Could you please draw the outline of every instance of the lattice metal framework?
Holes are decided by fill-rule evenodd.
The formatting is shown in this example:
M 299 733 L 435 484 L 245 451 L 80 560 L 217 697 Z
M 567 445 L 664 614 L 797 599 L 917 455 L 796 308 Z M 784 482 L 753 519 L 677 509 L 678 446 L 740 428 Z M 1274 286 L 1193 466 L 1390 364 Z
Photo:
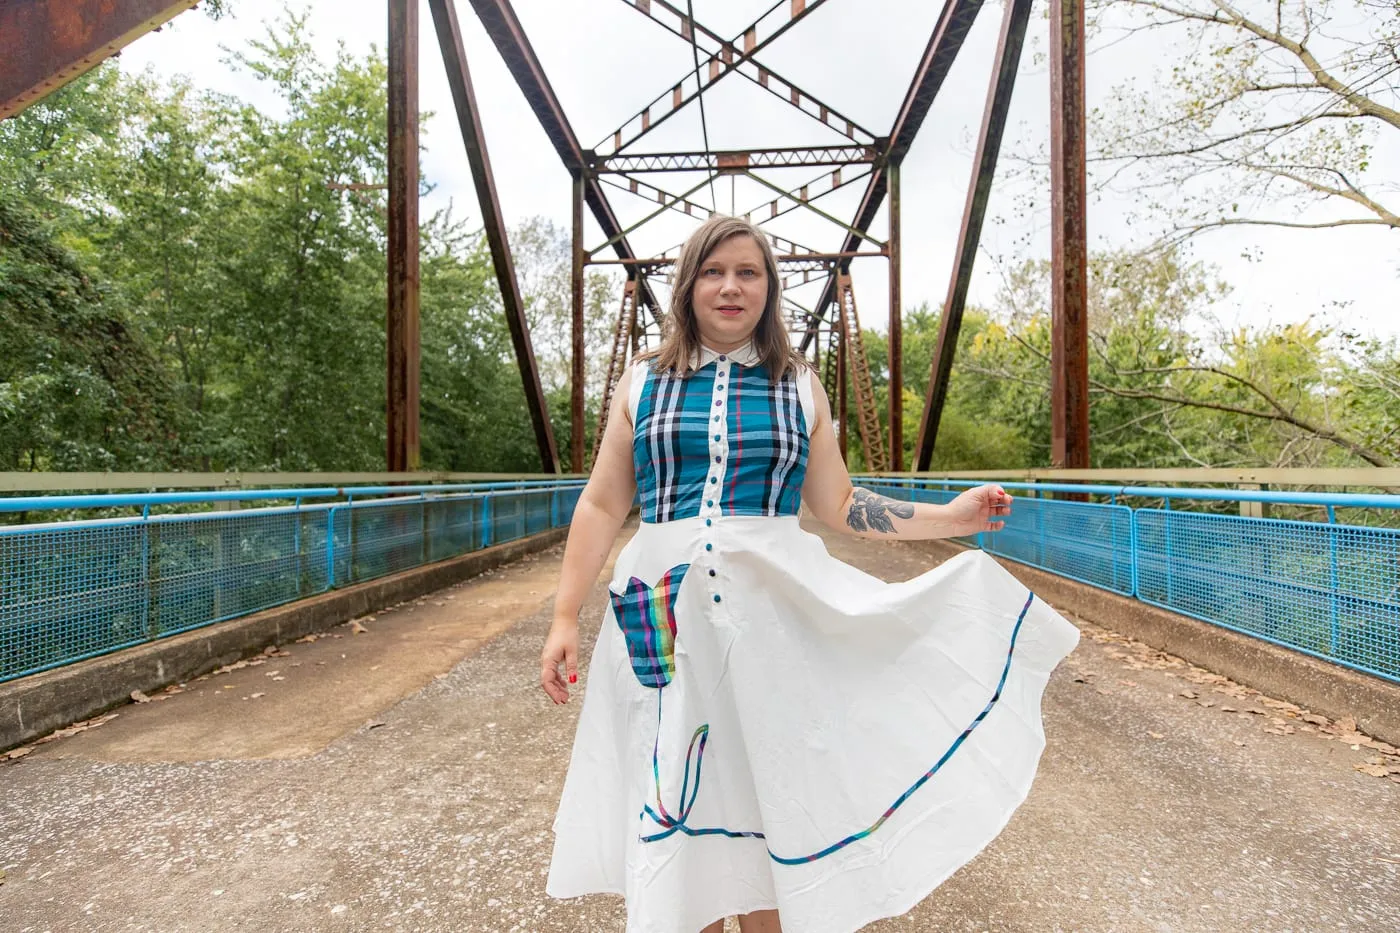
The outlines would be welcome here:
M 637 306 L 648 310 L 633 330 L 633 343 L 658 331 L 663 311 L 650 282 L 675 261 L 676 246 L 649 257 L 636 254 L 628 237 L 666 213 L 702 219 L 714 209 L 714 180 L 729 175 L 765 189 L 764 200 L 738 212 L 763 225 L 798 210 L 823 219 L 841 244 L 820 249 L 773 237 L 783 265 L 785 288 L 823 280 L 823 291 L 803 318 L 792 320 L 801 351 L 818 354 L 817 337 L 828 328 L 854 257 L 886 256 L 890 269 L 888 450 L 866 461 L 903 469 L 899 170 L 983 4 L 983 0 L 946 0 L 893 122 L 884 133 L 870 128 L 775 70 L 769 52 L 822 10 L 856 0 L 777 0 L 736 33 L 722 33 L 695 19 L 691 0 L 588 0 L 623 4 L 690 46 L 689 63 L 590 149 L 581 144 L 509 0 L 468 0 L 575 184 L 571 468 L 584 468 L 583 290 L 579 284 L 588 264 L 622 264 Z M 1087 466 L 1083 52 L 1083 0 L 1051 0 L 1052 176 L 1054 291 L 1053 447 L 1061 466 Z M 417 462 L 417 438 L 416 139 L 418 44 L 417 0 L 386 0 L 389 12 L 390 110 L 389 464 L 402 470 Z M 191 5 L 190 1 L 136 0 L 123 6 L 90 0 L 24 0 L 0 6 L 0 47 L 25 50 L 0 62 L 0 118 L 10 114 Z M 456 0 L 428 0 L 474 179 L 544 469 L 560 468 L 459 29 Z M 1007 0 L 944 318 L 914 457 L 918 468 L 927 468 L 946 391 L 963 303 L 1029 17 L 1030 0 Z M 704 117 L 707 93 L 731 76 L 784 103 L 828 134 L 831 144 L 730 149 L 699 151 L 648 151 L 644 144 L 655 130 L 695 103 Z M 624 227 L 610 200 L 611 194 L 649 199 L 655 206 L 639 222 Z M 853 213 L 841 217 L 817 203 L 831 193 L 861 182 L 865 191 Z M 823 170 L 795 189 L 767 174 L 806 167 Z M 581 217 L 586 206 L 603 234 L 601 245 L 585 247 Z M 887 201 L 891 222 L 883 239 L 870 229 Z M 82 30 L 47 28 L 59 9 Z M 689 189 L 674 194 L 666 175 L 690 175 Z M 850 340 L 838 341 L 837 354 L 856 350 Z M 696 195 L 707 186 L 712 192 L 708 208 Z M 852 361 L 855 374 L 869 368 L 864 361 Z M 861 423 L 877 413 L 861 410 Z

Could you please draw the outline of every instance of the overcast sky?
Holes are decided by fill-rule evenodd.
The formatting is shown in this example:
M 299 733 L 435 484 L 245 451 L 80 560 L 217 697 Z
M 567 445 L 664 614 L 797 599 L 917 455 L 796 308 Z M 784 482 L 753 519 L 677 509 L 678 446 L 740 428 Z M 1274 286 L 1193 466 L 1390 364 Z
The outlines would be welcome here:
M 1289 323 L 1313 316 L 1373 333 L 1400 335 L 1400 235 L 1355 226 L 1318 232 L 1244 228 L 1213 234 L 1194 243 L 1194 256 L 1215 262 L 1235 291 L 1215 313 L 1226 323 Z M 514 6 L 583 146 L 594 146 L 693 68 L 690 47 L 619 0 L 515 0 Z M 902 0 L 832 0 L 759 56 L 759 60 L 880 136 L 887 133 L 936 19 L 939 4 Z M 986 4 L 903 166 L 904 305 L 939 304 L 946 290 L 1000 18 L 999 4 Z M 510 225 L 541 214 L 567 229 L 570 221 L 570 179 L 466 0 L 457 4 L 503 211 Z M 215 22 L 198 13 L 183 14 L 172 25 L 129 46 L 121 58 L 122 69 L 188 75 L 198 87 L 227 92 L 272 108 L 266 89 L 225 65 L 221 46 L 240 47 L 283 11 L 283 0 L 234 0 L 235 16 Z M 426 2 L 421 5 L 420 108 L 436 114 L 423 125 L 424 177 L 437 186 L 424 203 L 424 213 L 452 202 L 456 213 L 477 220 L 479 212 Z M 842 139 L 734 74 L 704 95 L 710 144 L 715 149 L 841 143 Z M 970 300 L 990 302 L 999 282 L 994 258 L 1049 258 L 1048 215 L 1019 215 L 1007 185 L 994 187 Z M 293 6 L 310 9 L 315 44 L 329 61 L 339 41 L 355 54 L 386 43 L 386 0 L 313 0 Z M 1048 135 L 1048 74 L 1032 53 L 1046 50 L 1044 18 L 1033 18 L 1003 148 L 1034 146 Z M 1150 82 L 1154 70 L 1171 67 L 1173 52 L 1159 37 L 1118 44 L 1090 56 L 1087 72 L 1089 104 L 1104 103 L 1112 87 L 1128 77 Z M 857 260 L 852 272 L 865 326 L 883 329 L 887 308 L 887 270 L 883 260 Z M 771 0 L 694 0 L 696 20 L 731 37 L 773 4 Z M 629 151 L 703 149 L 700 112 L 693 104 Z M 1130 204 L 1109 201 L 1090 204 L 1090 248 L 1129 245 L 1137 233 L 1124 220 Z M 845 231 L 800 210 L 772 225 L 773 231 L 818 249 L 838 250 Z M 765 202 L 769 195 L 749 182 L 720 180 L 691 199 L 741 211 Z M 674 215 L 630 238 L 643 256 L 678 244 L 694 221 Z M 828 212 L 849 219 L 865 186 L 861 181 L 819 202 Z M 617 215 L 628 225 L 656 206 L 610 188 Z M 784 187 L 812 180 L 821 170 L 807 169 L 773 176 Z M 1381 150 L 1376 163 L 1392 166 L 1400 183 L 1400 152 Z M 677 194 L 699 179 L 653 177 Z M 871 231 L 882 237 L 887 222 L 882 211 Z M 603 239 L 589 217 L 589 245 Z M 797 296 L 813 300 L 815 284 Z

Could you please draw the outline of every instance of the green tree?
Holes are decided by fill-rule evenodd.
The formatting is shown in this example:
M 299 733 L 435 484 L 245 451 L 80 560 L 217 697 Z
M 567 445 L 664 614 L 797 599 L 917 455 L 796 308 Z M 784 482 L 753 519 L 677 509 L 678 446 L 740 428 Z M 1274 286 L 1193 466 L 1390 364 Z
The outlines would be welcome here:
M 0 468 L 27 470 L 121 470 L 162 468 L 175 455 L 181 412 L 158 359 L 119 307 L 114 307 L 88 275 L 78 257 L 57 242 L 47 225 L 7 194 L 0 192 L 0 321 L 0 421 Z

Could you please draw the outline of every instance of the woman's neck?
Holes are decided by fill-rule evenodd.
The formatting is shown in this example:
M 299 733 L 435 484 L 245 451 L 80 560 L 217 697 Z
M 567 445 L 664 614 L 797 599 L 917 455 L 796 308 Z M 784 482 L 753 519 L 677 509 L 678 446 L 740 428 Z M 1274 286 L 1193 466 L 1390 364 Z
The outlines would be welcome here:
M 751 337 L 736 342 L 714 341 L 708 340 L 702 337 L 700 342 L 701 346 L 713 352 L 723 354 L 728 354 L 750 345 L 753 342 Z

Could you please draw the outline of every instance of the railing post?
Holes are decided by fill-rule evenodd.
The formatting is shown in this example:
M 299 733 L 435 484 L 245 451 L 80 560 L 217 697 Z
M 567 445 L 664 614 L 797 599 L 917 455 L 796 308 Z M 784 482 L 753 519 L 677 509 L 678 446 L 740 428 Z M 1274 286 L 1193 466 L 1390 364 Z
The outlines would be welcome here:
M 1171 499 L 1163 499 L 1163 509 L 1166 513 L 1163 524 L 1164 534 L 1166 581 L 1166 602 L 1168 606 L 1174 606 L 1174 581 L 1173 577 L 1174 561 L 1171 520 L 1172 516 Z
M 1239 501 L 1239 513 L 1241 517 L 1255 518 L 1259 519 L 1268 518 L 1270 511 L 1266 502 Z M 1268 484 L 1237 484 L 1237 488 L 1243 491 L 1267 491 Z
M 1329 645 L 1330 653 L 1335 660 L 1339 647 L 1340 608 L 1339 604 L 1340 592 L 1338 545 L 1337 541 L 1339 530 L 1336 525 L 1335 506 L 1327 505 L 1330 567 L 1330 622 Z
M 159 524 L 150 521 L 148 516 L 144 526 L 146 533 L 145 538 L 146 544 L 145 567 L 146 587 L 145 616 L 147 640 L 154 640 L 159 637 L 160 617 L 160 607 L 157 588 L 160 572 L 160 558 L 159 551 L 160 545 Z
M 305 595 L 306 588 L 305 583 L 306 576 L 302 542 L 302 528 L 303 514 L 301 510 L 302 499 L 298 497 L 294 502 L 294 552 L 295 558 L 296 592 L 299 597 Z
M 327 591 L 336 587 L 335 558 L 335 521 L 339 506 L 332 506 L 326 511 L 327 519 L 327 529 L 326 536 L 327 548 L 326 555 Z
M 482 549 L 490 547 L 494 538 L 493 531 L 494 512 L 493 503 L 494 493 L 487 493 L 483 496 L 482 505 Z
M 425 565 L 430 559 L 428 520 L 427 510 L 428 506 L 426 493 L 420 493 L 420 566 Z
M 349 582 L 354 583 L 358 578 L 358 566 L 356 550 L 357 546 L 357 529 L 359 510 L 354 507 L 353 502 L 346 506 L 349 510 L 349 526 L 347 538 L 347 562 Z
M 1129 507 L 1130 555 L 1130 582 L 1132 596 L 1137 599 L 1141 598 L 1139 588 L 1139 554 L 1138 509 Z

